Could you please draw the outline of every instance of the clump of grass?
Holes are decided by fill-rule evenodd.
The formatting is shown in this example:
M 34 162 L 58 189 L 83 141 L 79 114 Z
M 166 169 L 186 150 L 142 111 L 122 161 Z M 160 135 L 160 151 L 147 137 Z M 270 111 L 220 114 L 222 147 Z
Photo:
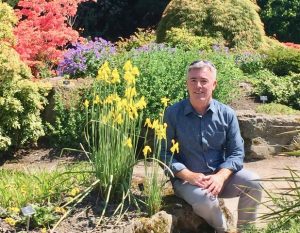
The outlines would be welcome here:
M 285 105 L 274 103 L 271 103 L 267 104 L 263 104 L 259 106 L 256 108 L 256 112 L 260 113 L 264 113 L 272 115 L 287 115 L 300 114 L 300 111 L 293 109 Z
M 20 208 L 30 203 L 48 204 L 46 203 L 56 202 L 69 194 L 72 194 L 72 189 L 76 188 L 80 189 L 80 187 L 86 186 L 90 179 L 91 174 L 82 172 L 88 165 L 80 164 L 80 166 L 76 166 L 66 167 L 52 171 L 36 171 L 32 172 L 28 171 L 19 171 L 0 169 L 0 205 L 5 208 L 14 207 Z
M 21 208 L 26 206 L 31 205 L 35 211 L 32 217 L 30 227 L 39 227 L 48 228 L 60 218 L 60 215 L 67 213 L 68 206 L 73 203 L 76 198 L 83 193 L 93 180 L 91 175 L 92 173 L 91 166 L 86 163 L 78 163 L 78 164 L 59 167 L 53 171 L 36 170 L 34 171 L 18 171 L 6 169 L 0 169 L 1 180 L 0 181 L 0 205 L 1 207 L 0 216 L 6 222 L 17 230 L 17 231 L 23 229 L 27 222 L 27 217 L 21 214 Z
M 288 168 L 283 170 L 289 170 L 290 175 L 285 177 L 274 177 L 263 181 L 280 182 L 284 182 L 288 184 L 288 188 L 281 188 L 276 191 L 271 192 L 265 189 L 265 191 L 268 196 L 269 200 L 267 202 L 261 203 L 265 206 L 270 210 L 270 213 L 263 214 L 260 218 L 263 220 L 271 221 L 271 224 L 268 225 L 265 232 L 299 232 L 300 228 L 300 171 L 294 170 Z M 296 231 L 290 231 L 291 227 Z

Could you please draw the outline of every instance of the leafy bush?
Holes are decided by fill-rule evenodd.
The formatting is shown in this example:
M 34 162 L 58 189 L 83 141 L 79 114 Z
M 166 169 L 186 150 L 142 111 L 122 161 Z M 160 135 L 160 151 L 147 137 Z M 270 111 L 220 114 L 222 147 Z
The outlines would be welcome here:
M 47 128 L 47 138 L 49 143 L 57 147 L 67 147 L 78 148 L 80 147 L 79 142 L 84 143 L 84 137 L 83 133 L 86 120 L 86 114 L 85 109 L 83 104 L 85 99 L 90 94 L 90 83 L 81 81 L 77 83 L 74 87 L 66 88 L 63 86 L 59 86 L 55 87 L 54 102 L 54 108 L 55 114 L 53 118 L 46 124 Z
M 59 62 L 57 70 L 59 75 L 68 75 L 72 78 L 85 77 L 90 76 L 95 77 L 98 69 L 105 60 L 110 60 L 110 58 L 115 52 L 115 48 L 112 43 L 100 38 L 95 38 L 94 42 L 92 40 L 86 43 L 77 43 L 70 49 L 65 52 L 63 60 Z
M 47 92 L 47 84 L 37 84 L 27 79 L 31 77 L 30 69 L 25 64 L 20 61 L 20 58 L 16 51 L 11 47 L 14 40 L 12 36 L 12 27 L 15 20 L 13 15 L 13 11 L 9 8 L 7 4 L 0 2 L 0 18 L 7 19 L 3 21 L 0 21 L 0 28 L 6 28 L 6 34 L 0 36 L 0 151 L 7 150 L 10 146 L 14 146 L 18 147 L 31 142 L 36 142 L 38 138 L 44 134 L 42 122 L 40 117 L 40 113 L 46 102 L 45 96 Z
M 300 27 L 299 29 L 300 13 L 299 8 L 300 4 L 300 0 L 292 0 L 294 1 L 286 0 L 259 0 L 257 1 L 261 8 L 260 15 L 263 22 L 264 22 L 266 33 L 271 36 L 274 36 L 281 41 L 291 41 L 295 42 L 300 43 Z
M 160 42 L 166 41 L 166 32 L 173 27 L 183 28 L 184 27 L 192 31 L 194 35 L 211 37 L 225 42 L 229 47 L 244 48 L 258 48 L 265 43 L 265 35 L 263 25 L 257 12 L 259 8 L 255 3 L 247 0 L 246 1 L 232 0 L 227 1 L 215 0 L 208 1 L 204 0 L 172 0 L 165 10 L 157 29 L 157 41 Z
M 275 76 L 274 74 L 267 70 L 262 70 L 254 74 L 258 79 L 254 82 L 255 86 L 255 90 L 256 94 L 260 95 L 264 95 L 268 96 L 268 100 L 271 102 L 280 103 L 292 107 L 296 109 L 300 109 L 300 74 L 293 74 L 289 76 L 279 77 Z
M 217 41 L 210 37 L 200 36 L 196 36 L 185 28 L 172 28 L 166 32 L 166 41 L 171 47 L 175 47 L 180 48 L 186 50 L 191 50 L 196 49 L 201 50 L 205 50 L 207 51 L 212 49 L 212 45 L 217 43 Z
M 300 73 L 300 51 L 292 48 L 290 48 L 283 46 L 278 46 L 265 51 L 263 52 L 267 55 L 266 56 L 264 60 L 264 67 L 265 67 L 275 74 L 279 76 L 284 76 L 289 74 L 292 72 L 296 73 Z
M 238 66 L 244 73 L 249 74 L 253 74 L 259 71 L 260 70 L 264 69 L 264 63 L 263 59 L 265 58 L 265 55 L 261 55 L 260 53 L 244 52 L 236 55 L 236 63 Z
M 138 28 L 138 31 L 136 32 L 128 38 L 121 38 L 118 42 L 117 40 L 116 44 L 118 51 L 122 52 L 123 51 L 129 51 L 134 48 L 138 48 L 154 42 L 155 40 L 155 34 L 153 30 L 149 29 L 144 29 Z

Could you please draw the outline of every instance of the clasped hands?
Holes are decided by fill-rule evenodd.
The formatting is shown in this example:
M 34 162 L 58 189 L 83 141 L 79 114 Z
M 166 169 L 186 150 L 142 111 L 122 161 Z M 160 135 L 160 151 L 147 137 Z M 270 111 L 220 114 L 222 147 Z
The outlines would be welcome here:
M 198 186 L 201 188 L 206 190 L 208 194 L 210 194 L 216 197 L 221 191 L 223 187 L 225 181 L 224 177 L 220 174 L 205 175 L 201 173 L 190 172 L 190 174 L 186 178 L 185 180 L 189 183 L 193 185 Z

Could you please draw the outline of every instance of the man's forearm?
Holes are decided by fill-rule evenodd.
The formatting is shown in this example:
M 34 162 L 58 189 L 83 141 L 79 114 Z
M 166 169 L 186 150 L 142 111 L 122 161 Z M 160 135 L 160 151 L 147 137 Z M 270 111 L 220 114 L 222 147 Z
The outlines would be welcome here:
M 233 171 L 229 169 L 225 168 L 222 168 L 215 174 L 223 178 L 224 179 L 224 183 L 233 173 Z
M 186 169 L 183 169 L 175 174 L 176 177 L 182 179 L 180 180 L 184 180 L 187 181 L 191 175 L 192 173 L 189 169 L 185 168 Z

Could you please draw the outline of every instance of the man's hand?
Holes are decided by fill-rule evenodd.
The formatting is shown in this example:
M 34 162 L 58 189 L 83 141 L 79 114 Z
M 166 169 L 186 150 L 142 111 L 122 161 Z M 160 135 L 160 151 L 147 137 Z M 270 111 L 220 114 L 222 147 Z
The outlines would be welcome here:
M 225 169 L 220 169 L 216 174 L 210 175 L 204 177 L 203 180 L 206 185 L 204 188 L 207 189 L 207 192 L 212 194 L 213 196 L 217 196 L 221 191 L 224 185 L 225 181 L 229 178 L 232 173 L 232 171 L 224 168 Z
M 225 180 L 223 176 L 216 174 L 212 174 L 214 175 L 209 175 L 204 177 L 203 180 L 205 181 L 206 185 L 204 188 L 207 189 L 207 192 L 212 194 L 213 196 L 217 196 L 221 191 L 223 187 Z
M 175 174 L 175 176 L 191 184 L 207 190 L 207 193 L 209 193 L 213 195 L 213 196 L 217 196 L 221 191 L 224 185 L 225 181 L 229 178 L 232 173 L 232 171 L 224 168 L 225 169 L 220 169 L 216 174 L 210 175 L 205 176 L 204 174 L 200 173 L 193 172 L 187 169 L 184 169 L 179 172 Z
M 206 181 L 204 181 L 205 174 L 193 172 L 187 169 L 184 169 L 179 172 L 175 174 L 175 176 L 191 184 L 192 185 L 198 186 L 202 188 L 204 188 L 208 185 Z

